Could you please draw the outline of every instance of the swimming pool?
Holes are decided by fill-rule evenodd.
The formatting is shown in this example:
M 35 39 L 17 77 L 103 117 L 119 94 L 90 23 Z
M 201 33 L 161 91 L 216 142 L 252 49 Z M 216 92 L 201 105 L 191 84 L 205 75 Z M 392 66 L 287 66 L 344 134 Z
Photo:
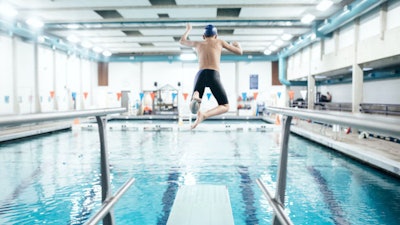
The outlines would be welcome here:
M 236 225 L 248 224 L 271 224 L 271 209 L 254 180 L 261 176 L 271 192 L 274 193 L 277 165 L 279 158 L 279 132 L 236 131 L 232 132 L 210 131 L 181 132 L 171 131 L 154 132 L 110 130 L 108 134 L 112 180 L 112 185 L 114 192 L 130 177 L 134 177 L 136 182 L 116 206 L 114 210 L 117 224 L 166 224 L 178 186 L 198 184 L 219 184 L 228 186 L 234 218 Z M 99 142 L 97 130 L 75 130 L 18 141 L 0 144 L 0 174 L 2 178 L 2 191 L 0 195 L 0 224 L 82 224 L 99 209 L 101 202 L 99 170 Z M 290 135 L 289 158 L 286 204 L 287 211 L 294 224 L 398 224 L 400 217 L 400 181 L 298 136 Z M 126 122 L 112 122 L 108 125 L 126 124 Z

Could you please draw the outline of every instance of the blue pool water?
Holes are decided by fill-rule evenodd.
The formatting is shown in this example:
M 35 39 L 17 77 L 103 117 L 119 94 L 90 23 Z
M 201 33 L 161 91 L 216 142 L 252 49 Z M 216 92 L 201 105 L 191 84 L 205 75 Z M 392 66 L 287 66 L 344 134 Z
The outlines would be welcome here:
M 279 132 L 177 132 L 165 131 L 161 132 L 121 131 L 111 130 L 108 134 L 112 180 L 112 187 L 114 192 L 131 176 L 137 180 L 116 206 L 114 210 L 117 224 L 137 224 L 141 225 L 166 224 L 178 187 L 183 185 L 204 184 L 217 184 L 226 185 L 229 191 L 235 223 L 237 225 L 271 224 L 272 211 L 254 180 L 261 177 L 273 194 L 279 157 Z M 1 178 L 0 207 L 0 224 L 82 224 L 99 209 L 101 202 L 99 168 L 99 142 L 97 130 L 75 130 L 57 133 L 25 140 L 0 144 L 0 174 Z M 391 225 L 400 224 L 400 181 L 333 152 L 329 149 L 292 134 L 289 146 L 289 161 L 286 203 L 287 211 L 294 224 L 345 224 L 363 225 L 368 224 Z

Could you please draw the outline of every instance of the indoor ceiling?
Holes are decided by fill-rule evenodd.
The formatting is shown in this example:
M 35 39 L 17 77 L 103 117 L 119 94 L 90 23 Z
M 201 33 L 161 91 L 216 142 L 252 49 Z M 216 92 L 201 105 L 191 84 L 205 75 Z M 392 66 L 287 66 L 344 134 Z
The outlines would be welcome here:
M 42 32 L 76 44 L 88 47 L 96 46 L 109 51 L 115 56 L 156 55 L 177 55 L 183 52 L 190 52 L 194 50 L 180 46 L 179 40 L 185 29 L 186 23 L 189 22 L 193 25 L 193 29 L 189 36 L 190 40 L 201 40 L 204 27 L 208 24 L 213 24 L 218 27 L 219 38 L 229 41 L 240 41 L 245 54 L 263 54 L 265 50 L 272 49 L 268 54 L 273 54 L 300 36 L 310 32 L 315 21 L 322 21 L 340 10 L 353 1 L 345 0 L 332 0 L 333 6 L 325 11 L 320 11 L 315 7 L 323 0 L 231 0 L 227 1 L 209 0 L 80 0 L 2 0 L 17 9 L 17 20 L 24 21 L 32 17 L 43 21 Z M 307 13 L 315 16 L 314 22 L 304 23 L 300 21 Z

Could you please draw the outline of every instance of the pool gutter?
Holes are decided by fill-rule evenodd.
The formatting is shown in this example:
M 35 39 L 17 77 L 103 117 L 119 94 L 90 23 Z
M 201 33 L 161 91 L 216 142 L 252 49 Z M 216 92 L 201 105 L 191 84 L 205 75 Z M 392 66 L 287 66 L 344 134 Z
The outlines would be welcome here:
M 4 142 L 9 141 L 30 137 L 38 135 L 50 133 L 65 130 L 69 130 L 72 128 L 72 124 L 70 122 L 66 123 L 67 122 L 60 122 L 62 123 L 40 124 L 34 124 L 27 126 L 19 126 L 6 128 L 2 130 L 0 130 L 0 142 Z
M 400 178 L 400 162 L 386 157 L 381 154 L 374 149 L 373 151 L 367 150 L 370 148 L 367 144 L 363 145 L 358 145 L 346 143 L 339 140 L 336 140 L 331 137 L 329 137 L 295 126 L 291 126 L 291 132 L 325 146 L 335 150 L 368 165 L 381 170 L 395 176 Z

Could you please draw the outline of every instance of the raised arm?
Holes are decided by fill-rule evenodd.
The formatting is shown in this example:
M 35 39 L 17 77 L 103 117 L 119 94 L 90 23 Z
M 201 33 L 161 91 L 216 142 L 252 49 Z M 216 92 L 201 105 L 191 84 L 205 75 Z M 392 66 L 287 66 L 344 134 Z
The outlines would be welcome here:
M 186 28 L 186 30 L 182 36 L 179 42 L 180 42 L 180 44 L 191 47 L 195 47 L 195 42 L 193 41 L 191 41 L 187 39 L 188 35 L 192 28 L 191 24 L 187 23 Z
M 233 44 L 229 44 L 225 41 L 221 41 L 223 42 L 223 47 L 229 51 L 233 53 L 238 55 L 242 55 L 243 53 L 242 49 L 239 43 L 235 41 L 233 42 L 231 43 Z

